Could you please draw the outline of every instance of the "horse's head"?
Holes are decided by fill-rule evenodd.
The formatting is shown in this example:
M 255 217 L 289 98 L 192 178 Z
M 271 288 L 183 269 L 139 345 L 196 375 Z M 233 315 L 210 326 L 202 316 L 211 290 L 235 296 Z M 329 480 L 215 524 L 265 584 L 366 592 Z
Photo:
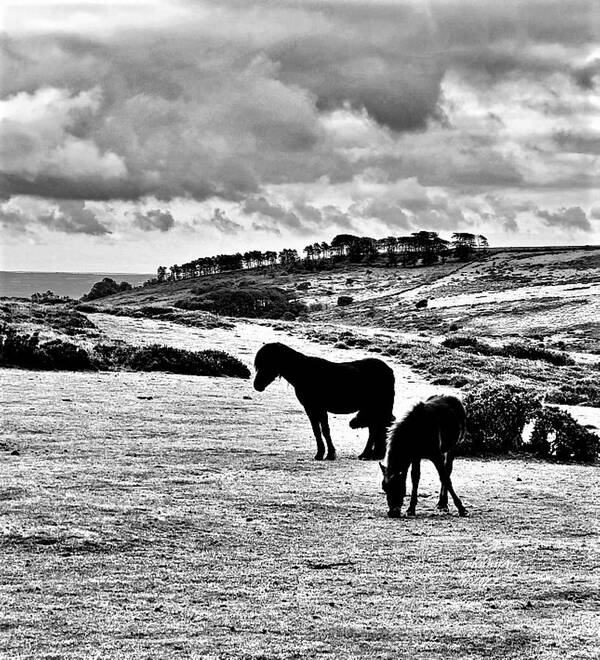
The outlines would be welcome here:
M 380 467 L 383 475 L 382 488 L 386 495 L 388 507 L 388 517 L 393 518 L 399 518 L 401 515 L 402 504 L 406 493 L 406 471 L 391 472 L 388 467 L 380 463 Z
M 258 391 L 263 392 L 280 374 L 280 348 L 281 344 L 273 343 L 264 345 L 260 348 L 255 357 L 254 364 L 256 371 L 256 375 L 254 381 L 254 388 Z

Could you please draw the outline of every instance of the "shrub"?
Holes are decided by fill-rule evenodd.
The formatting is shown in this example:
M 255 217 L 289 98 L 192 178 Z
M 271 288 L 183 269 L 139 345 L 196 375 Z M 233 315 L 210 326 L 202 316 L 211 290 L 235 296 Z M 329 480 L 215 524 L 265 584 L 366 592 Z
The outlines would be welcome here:
M 310 288 L 312 283 L 305 281 L 297 284 L 297 289 L 302 290 L 306 290 Z
M 236 358 L 222 351 L 209 350 L 194 352 L 163 345 L 154 344 L 146 347 L 135 348 L 127 361 L 127 366 L 133 370 L 146 371 L 166 371 L 176 373 L 212 376 L 234 376 L 244 378 L 250 378 L 250 373 L 247 367 Z
M 448 348 L 465 348 L 467 351 L 484 355 L 507 357 L 519 359 L 539 360 L 551 363 L 556 366 L 575 365 L 575 361 L 568 355 L 564 353 L 547 349 L 536 345 L 516 342 L 508 344 L 504 346 L 492 346 L 483 342 L 472 336 L 452 336 L 444 339 L 442 345 Z
M 600 439 L 593 433 L 581 425 L 566 411 L 550 407 L 545 407 L 537 413 L 530 443 L 531 451 L 541 458 L 554 458 L 561 461 L 573 460 L 578 462 L 591 463 L 597 459 L 600 448 Z
M 337 305 L 340 306 L 344 306 L 352 304 L 354 302 L 354 298 L 350 296 L 344 295 L 338 297 L 337 301 Z
M 250 371 L 243 363 L 233 356 L 223 351 L 209 350 L 195 352 L 163 345 L 154 344 L 137 348 L 126 344 L 99 344 L 94 347 L 98 360 L 108 368 L 125 368 L 137 371 L 164 371 L 173 373 L 208 376 L 227 376 L 243 378 L 250 378 Z
M 108 296 L 113 294 L 132 289 L 132 285 L 124 281 L 119 284 L 111 278 L 102 278 L 104 279 L 94 284 L 90 292 L 82 297 L 81 300 L 88 301 Z
M 484 384 L 472 389 L 464 400 L 467 411 L 467 440 L 463 451 L 474 454 L 487 453 L 497 454 L 520 450 L 522 446 L 522 433 L 525 425 L 541 407 L 539 399 L 523 388 L 510 385 L 501 386 Z
M 71 343 L 57 339 L 43 342 L 40 339 L 38 333 L 28 334 L 20 334 L 12 328 L 3 328 L 0 335 L 0 361 L 2 365 L 32 369 L 55 370 L 91 370 L 96 368 L 85 350 Z
M 49 305 L 54 305 L 58 304 L 71 303 L 76 302 L 68 296 L 60 296 L 49 290 L 48 291 L 41 293 L 38 292 L 31 295 L 31 301 L 35 303 Z
M 455 348 L 465 346 L 477 346 L 478 342 L 477 338 L 470 336 L 464 336 L 456 335 L 458 336 L 447 337 L 441 342 L 444 347 L 451 348 Z
M 102 311 L 98 306 L 84 303 L 79 304 L 74 307 L 78 312 L 87 313 L 97 313 Z
M 581 383 L 576 385 L 571 385 L 567 384 L 553 390 L 547 395 L 546 400 L 549 403 L 572 405 L 583 405 L 596 407 L 600 407 L 600 386 L 590 383 Z
M 295 316 L 306 310 L 306 306 L 299 302 L 291 299 L 291 293 L 277 287 L 264 286 L 233 287 L 226 285 L 213 289 L 202 287 L 197 287 L 191 290 L 197 297 L 178 301 L 175 305 L 181 309 L 202 310 L 229 316 L 253 318 L 281 318 L 285 312 L 290 312 Z

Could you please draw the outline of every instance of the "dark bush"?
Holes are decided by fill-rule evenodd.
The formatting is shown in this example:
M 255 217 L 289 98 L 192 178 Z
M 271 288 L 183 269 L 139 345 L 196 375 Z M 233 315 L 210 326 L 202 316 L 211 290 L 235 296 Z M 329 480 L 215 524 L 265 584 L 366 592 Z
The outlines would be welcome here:
M 582 383 L 575 385 L 563 385 L 553 390 L 547 395 L 546 400 L 549 403 L 572 405 L 583 405 L 587 406 L 600 407 L 600 386 L 592 383 Z
M 38 292 L 31 295 L 31 301 L 35 303 L 47 305 L 55 305 L 59 304 L 72 303 L 76 301 L 67 296 L 60 296 L 49 290 L 48 291 L 41 293 Z
M 20 367 L 30 369 L 55 370 L 91 370 L 96 368 L 85 350 L 71 343 L 57 339 L 48 341 L 41 341 L 37 333 L 30 334 L 20 334 L 12 328 L 4 328 L 0 333 L 0 362 L 3 366 Z
M 352 304 L 354 302 L 354 298 L 350 296 L 344 295 L 338 297 L 337 301 L 337 305 L 340 306 L 344 306 Z
M 530 443 L 530 450 L 541 458 L 554 458 L 560 461 L 572 461 L 591 463 L 597 459 L 600 448 L 600 438 L 577 422 L 568 412 L 550 407 L 545 407 L 537 413 Z
M 104 279 L 94 284 L 90 292 L 82 297 L 81 300 L 88 301 L 108 296 L 113 294 L 132 289 L 132 285 L 124 281 L 119 284 L 114 280 L 110 278 L 102 278 Z
M 518 451 L 522 448 L 522 434 L 525 424 L 532 419 L 541 406 L 539 399 L 523 388 L 511 385 L 491 385 L 485 384 L 477 387 L 469 392 L 464 401 L 467 411 L 467 439 L 463 449 L 464 453 L 473 454 L 489 453 L 496 454 Z
M 441 342 L 444 347 L 451 348 L 455 348 L 465 346 L 477 346 L 479 342 L 478 342 L 477 338 L 470 336 L 465 336 L 455 335 L 457 336 L 447 337 Z
M 154 344 L 143 347 L 135 347 L 130 351 L 122 365 L 136 371 L 164 371 L 182 374 L 210 376 L 230 376 L 244 378 L 250 378 L 249 369 L 238 359 L 222 351 L 209 350 L 194 352 L 163 345 Z M 122 348 L 119 354 L 123 355 Z
M 98 306 L 84 303 L 79 304 L 74 307 L 78 312 L 87 313 L 97 313 L 102 311 Z
M 557 366 L 573 365 L 576 362 L 568 355 L 561 352 L 549 350 L 545 348 L 522 343 L 513 343 L 507 345 L 501 349 L 501 355 L 521 359 L 542 360 Z
M 531 344 L 521 343 L 511 343 L 504 346 L 492 346 L 481 341 L 474 337 L 468 336 L 452 336 L 444 338 L 442 345 L 448 348 L 463 348 L 470 352 L 485 355 L 544 361 L 557 366 L 573 365 L 576 362 L 567 354 Z
M 306 290 L 310 288 L 312 283 L 305 281 L 297 284 L 297 289 L 302 290 Z
M 242 288 L 223 285 L 217 288 L 195 287 L 192 291 L 197 297 L 178 301 L 175 305 L 182 309 L 207 311 L 218 314 L 238 317 L 257 318 L 282 318 L 287 311 L 295 316 L 306 310 L 306 306 L 299 302 L 291 299 L 291 293 L 279 288 L 270 286 L 261 287 L 251 286 Z

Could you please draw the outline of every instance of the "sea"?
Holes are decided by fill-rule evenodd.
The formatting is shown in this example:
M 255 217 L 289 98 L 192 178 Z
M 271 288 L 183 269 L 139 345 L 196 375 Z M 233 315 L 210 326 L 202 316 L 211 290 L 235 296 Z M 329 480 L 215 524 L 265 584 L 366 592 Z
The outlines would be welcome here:
M 156 276 L 153 274 L 104 272 L 100 273 L 48 272 L 0 271 L 0 297 L 30 297 L 33 293 L 51 291 L 57 295 L 66 296 L 77 299 L 88 293 L 94 284 L 106 277 L 112 278 L 119 283 L 123 281 L 129 282 L 132 286 L 136 286 Z

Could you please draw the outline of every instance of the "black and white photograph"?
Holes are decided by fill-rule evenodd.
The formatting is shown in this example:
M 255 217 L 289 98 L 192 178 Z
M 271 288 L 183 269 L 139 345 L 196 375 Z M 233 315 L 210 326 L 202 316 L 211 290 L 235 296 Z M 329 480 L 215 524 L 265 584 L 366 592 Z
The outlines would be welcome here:
M 591 0 L 0 0 L 0 660 L 363 660 L 580 660 L 600 658 L 600 2 Z

